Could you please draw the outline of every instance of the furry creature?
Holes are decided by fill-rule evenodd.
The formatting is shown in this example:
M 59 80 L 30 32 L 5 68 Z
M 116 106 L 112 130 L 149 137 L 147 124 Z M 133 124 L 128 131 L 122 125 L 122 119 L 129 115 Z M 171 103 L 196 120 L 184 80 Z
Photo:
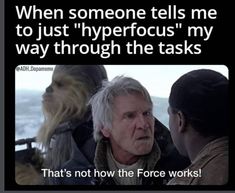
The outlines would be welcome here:
M 87 105 L 90 98 L 93 94 L 102 84 L 102 80 L 107 79 L 106 71 L 103 66 L 95 65 L 88 65 L 84 66 L 80 65 L 59 65 L 55 67 L 55 69 L 52 78 L 52 83 L 46 89 L 46 91 L 43 95 L 43 111 L 45 116 L 45 120 L 37 135 L 37 141 L 42 144 L 42 146 L 45 150 L 47 152 L 45 164 L 45 167 L 52 169 L 55 169 L 59 167 L 70 158 L 72 147 L 71 140 L 71 136 L 70 132 L 60 131 L 59 127 L 62 123 L 66 124 L 71 120 L 79 122 L 87 118 L 87 113 L 89 109 Z M 60 143 L 56 143 L 56 147 L 53 149 L 53 135 L 56 132 L 63 134 L 58 135 L 56 140 Z
M 101 85 L 103 80 L 107 79 L 106 69 L 101 65 L 57 65 L 54 70 L 51 84 L 46 89 L 42 97 L 42 106 L 45 119 L 39 130 L 36 138 L 38 143 L 41 145 L 43 152 L 45 152 L 43 168 L 56 169 L 60 168 L 63 164 L 71 158 L 72 152 L 72 132 L 70 130 L 76 129 L 77 123 L 80 123 L 84 121 L 91 120 L 91 115 L 89 106 L 87 104 L 92 95 L 98 90 Z M 32 184 L 40 181 L 40 175 L 35 182 L 25 182 L 30 179 L 31 174 L 36 174 L 36 170 L 30 166 L 24 166 L 17 164 L 17 171 L 16 179 L 23 179 L 22 181 L 18 180 L 19 184 Z M 28 177 L 23 177 L 25 173 L 29 173 Z M 28 172 L 23 172 L 25 168 Z M 83 138 L 85 136 L 77 136 Z

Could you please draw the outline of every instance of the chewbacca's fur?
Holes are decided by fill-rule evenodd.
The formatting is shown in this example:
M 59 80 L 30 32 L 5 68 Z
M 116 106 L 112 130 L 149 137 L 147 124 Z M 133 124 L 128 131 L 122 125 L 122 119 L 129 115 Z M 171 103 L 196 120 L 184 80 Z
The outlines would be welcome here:
M 17 184 L 22 185 L 38 185 L 43 183 L 43 181 L 42 177 L 36 169 L 30 164 L 22 164 L 18 162 L 15 162 L 15 174 L 16 178 L 15 179 Z
M 47 106 L 43 106 L 43 110 L 45 119 L 43 124 L 40 129 L 37 136 L 37 141 L 42 143 L 43 146 L 47 148 L 49 144 L 51 137 L 55 130 L 58 125 L 63 122 L 72 119 L 81 119 L 83 116 L 87 107 L 86 108 L 86 104 L 88 96 L 88 92 L 85 90 L 84 85 L 80 84 L 74 80 L 70 77 L 70 85 L 67 86 L 66 100 L 60 100 L 61 96 L 54 94 L 53 93 L 53 97 L 60 101 L 56 110 L 47 108 Z
M 44 100 L 43 102 L 44 122 L 40 128 L 37 135 L 37 142 L 41 145 L 42 149 L 46 152 L 43 167 L 51 169 L 57 169 L 61 167 L 63 163 L 70 159 L 72 152 L 72 132 L 64 132 L 56 135 L 55 144 L 51 147 L 50 147 L 52 140 L 54 134 L 59 130 L 61 125 L 74 120 L 79 122 L 83 120 L 88 110 L 87 103 L 94 92 L 101 86 L 102 80 L 107 79 L 107 75 L 103 66 L 93 65 L 92 66 L 88 65 L 84 66 L 80 65 L 60 65 L 55 67 L 51 85 L 46 90 L 45 95 L 49 96 L 53 100 Z M 42 177 L 32 165 L 25 165 L 16 163 L 16 180 L 18 184 L 41 184 Z
M 55 92 L 53 97 L 60 101 L 60 102 L 56 111 L 53 111 L 44 106 L 44 110 L 45 120 L 37 135 L 37 141 L 42 143 L 43 148 L 47 151 L 47 155 L 45 165 L 50 168 L 55 169 L 59 167 L 59 166 L 70 158 L 72 148 L 71 147 L 71 134 L 67 132 L 60 135 L 57 138 L 58 143 L 55 144 L 56 148 L 49 149 L 51 138 L 56 129 L 58 125 L 66 121 L 73 119 L 81 120 L 86 111 L 86 105 L 88 98 L 88 93 L 86 85 L 85 85 L 74 79 L 68 75 L 64 74 L 62 80 L 63 78 L 62 82 L 66 77 L 66 85 L 65 86 L 67 91 L 65 100 L 60 100 L 61 96 L 57 95 L 56 96 Z

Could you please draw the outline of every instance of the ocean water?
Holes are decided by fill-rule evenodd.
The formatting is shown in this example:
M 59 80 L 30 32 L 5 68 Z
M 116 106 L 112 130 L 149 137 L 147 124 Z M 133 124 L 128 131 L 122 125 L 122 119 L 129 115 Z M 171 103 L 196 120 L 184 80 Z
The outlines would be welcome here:
M 43 121 L 43 116 L 41 106 L 41 96 L 43 92 L 38 91 L 24 90 L 16 90 L 15 103 L 15 140 L 23 139 L 28 138 L 35 137 L 38 130 Z M 22 149 L 26 148 L 26 145 L 16 145 L 16 150 Z

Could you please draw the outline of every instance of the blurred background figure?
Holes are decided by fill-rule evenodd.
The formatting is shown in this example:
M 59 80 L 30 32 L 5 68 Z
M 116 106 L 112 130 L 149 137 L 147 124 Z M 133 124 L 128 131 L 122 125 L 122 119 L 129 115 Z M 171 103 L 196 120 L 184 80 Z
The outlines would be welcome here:
M 83 162 L 93 164 L 93 160 L 95 148 L 95 143 L 92 137 L 93 127 L 90 108 L 87 104 L 90 98 L 99 88 L 102 84 L 102 81 L 107 79 L 106 69 L 101 65 L 57 65 L 54 70 L 52 78 L 52 83 L 47 87 L 43 97 L 42 103 L 45 120 L 39 130 L 36 138 L 38 143 L 41 144 L 44 154 L 41 161 L 39 158 L 41 167 L 53 170 L 59 169 L 65 166 L 68 167 L 82 167 Z M 42 178 L 41 170 L 29 165 L 26 168 L 26 164 L 18 163 L 16 165 L 16 182 L 19 184 L 53 184 L 53 178 Z

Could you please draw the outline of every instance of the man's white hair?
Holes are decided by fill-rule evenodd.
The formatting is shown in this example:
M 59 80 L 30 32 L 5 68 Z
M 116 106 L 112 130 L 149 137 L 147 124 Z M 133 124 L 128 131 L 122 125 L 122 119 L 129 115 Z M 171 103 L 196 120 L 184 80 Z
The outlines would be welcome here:
M 141 94 L 152 106 L 153 104 L 151 98 L 146 88 L 138 81 L 132 78 L 123 76 L 117 76 L 111 81 L 103 81 L 103 85 L 101 89 L 92 97 L 89 103 L 91 104 L 93 121 L 94 127 L 94 131 L 93 136 L 96 141 L 100 140 L 103 136 L 101 132 L 101 129 L 106 128 L 112 129 L 113 108 L 114 102 L 115 97 L 122 95 L 133 94 Z

